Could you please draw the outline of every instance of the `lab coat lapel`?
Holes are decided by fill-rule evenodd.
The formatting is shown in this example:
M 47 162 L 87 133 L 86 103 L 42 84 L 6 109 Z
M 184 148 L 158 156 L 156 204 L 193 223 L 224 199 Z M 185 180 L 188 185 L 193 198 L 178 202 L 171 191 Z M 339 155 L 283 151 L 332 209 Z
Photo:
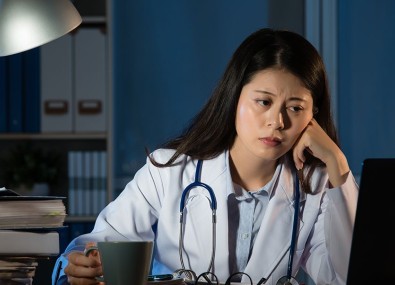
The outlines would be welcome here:
M 263 277 L 268 278 L 281 262 L 286 264 L 288 261 L 288 250 L 290 245 L 294 211 L 293 205 L 294 201 L 294 194 L 293 175 L 291 169 L 284 164 L 282 168 L 277 186 L 273 190 L 274 192 L 267 209 L 254 245 L 253 251 L 245 270 L 253 279 L 258 280 Z M 283 275 L 286 273 L 285 271 L 279 274 Z
M 212 160 L 205 160 L 203 163 L 201 181 L 207 183 L 212 187 L 217 199 L 217 205 L 216 244 L 216 253 L 214 267 L 214 271 L 218 277 L 222 280 L 226 279 L 229 275 L 229 265 L 228 230 L 228 215 L 227 202 L 228 190 L 232 191 L 233 186 L 230 174 L 228 159 L 228 152 L 224 152 L 224 153 Z
M 234 187 L 231 182 L 230 173 L 227 167 L 227 152 L 226 152 L 213 159 L 203 161 L 200 181 L 210 186 L 213 190 L 215 194 L 217 202 L 216 219 L 216 245 L 214 269 L 215 274 L 221 279 L 226 279 L 229 275 L 228 222 L 227 195 L 227 187 Z M 205 200 L 192 209 L 194 214 L 189 217 L 194 220 L 186 223 L 185 244 L 194 245 L 188 249 L 185 254 L 191 264 L 191 268 L 198 274 L 205 272 L 209 263 L 212 249 L 212 227 L 211 220 L 207 217 L 211 214 Z M 209 198 L 208 192 L 203 189 L 196 189 L 193 193 L 203 193 Z M 194 264 L 193 260 L 204 260 L 204 264 Z

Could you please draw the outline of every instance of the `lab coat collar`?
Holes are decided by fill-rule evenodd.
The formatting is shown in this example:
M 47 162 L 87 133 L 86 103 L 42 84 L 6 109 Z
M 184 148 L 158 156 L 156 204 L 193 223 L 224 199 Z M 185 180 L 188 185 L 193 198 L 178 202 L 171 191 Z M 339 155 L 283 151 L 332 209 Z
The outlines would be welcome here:
M 259 280 L 263 277 L 269 279 L 280 263 L 287 264 L 293 224 L 294 208 L 294 177 L 295 173 L 294 169 L 293 162 L 286 158 L 280 174 L 278 184 L 269 202 L 268 206 L 255 242 L 253 251 L 245 270 L 254 280 Z M 277 279 L 286 274 L 286 269 L 282 272 L 276 272 L 273 277 Z M 299 232 L 303 226 L 303 222 L 299 221 Z M 307 197 L 301 192 L 301 199 L 302 201 Z
M 201 182 L 205 183 L 211 186 L 215 194 L 217 201 L 217 205 L 216 242 L 216 253 L 214 265 L 214 272 L 221 280 L 225 280 L 229 275 L 229 259 L 228 236 L 228 219 L 227 198 L 229 194 L 233 192 L 233 185 L 230 173 L 229 162 L 229 152 L 227 151 L 212 159 L 203 161 L 201 175 Z M 196 166 L 198 161 L 195 161 Z

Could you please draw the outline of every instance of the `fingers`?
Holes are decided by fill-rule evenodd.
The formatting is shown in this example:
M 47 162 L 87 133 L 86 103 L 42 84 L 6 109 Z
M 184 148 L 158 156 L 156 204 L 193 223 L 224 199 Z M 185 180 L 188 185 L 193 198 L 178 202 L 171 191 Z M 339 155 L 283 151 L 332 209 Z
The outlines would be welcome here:
M 68 277 L 69 283 L 73 285 L 78 285 L 87 284 L 85 285 L 94 284 L 100 284 L 94 277 L 102 275 L 102 268 L 97 256 L 90 255 L 88 258 L 83 253 L 79 252 L 73 252 L 68 255 L 68 264 L 65 269 L 65 272 Z
M 308 125 L 306 127 L 294 145 L 293 152 L 293 157 L 295 165 L 298 171 L 299 170 L 303 169 L 304 163 L 306 160 L 305 152 L 306 150 L 313 154 L 310 148 L 311 144 L 311 140 L 309 132 L 310 129 L 313 128 L 316 123 L 315 119 L 312 119 Z
M 79 252 L 73 252 L 68 255 L 68 262 L 78 266 L 92 267 L 96 267 L 100 266 L 100 262 L 97 254 L 90 254 L 87 258 L 83 253 Z
M 294 145 L 293 156 L 295 162 L 295 166 L 299 169 L 303 168 L 303 164 L 306 159 L 305 155 L 305 151 L 307 151 L 312 155 L 320 160 L 326 164 L 328 160 L 328 158 L 333 156 L 337 152 L 338 148 L 337 146 L 316 121 L 315 119 L 312 119 L 303 131 L 300 136 L 298 140 Z
M 307 151 L 313 156 L 323 162 L 326 166 L 331 187 L 336 187 L 343 184 L 346 180 L 349 169 L 348 162 L 340 148 L 338 146 L 328 135 L 314 119 L 312 119 L 300 135 L 293 148 L 293 159 L 295 163 L 295 167 L 299 170 L 302 169 L 306 160 L 305 151 Z
M 304 146 L 300 146 L 302 145 L 299 143 L 297 143 L 294 148 L 293 151 L 293 157 L 295 165 L 297 169 L 297 170 L 301 170 L 303 168 L 306 158 L 304 154 Z
M 65 269 L 65 272 L 68 277 L 84 278 L 88 278 L 93 279 L 97 276 L 101 276 L 101 268 L 98 267 L 94 268 L 78 266 L 76 266 L 73 264 L 68 264 Z

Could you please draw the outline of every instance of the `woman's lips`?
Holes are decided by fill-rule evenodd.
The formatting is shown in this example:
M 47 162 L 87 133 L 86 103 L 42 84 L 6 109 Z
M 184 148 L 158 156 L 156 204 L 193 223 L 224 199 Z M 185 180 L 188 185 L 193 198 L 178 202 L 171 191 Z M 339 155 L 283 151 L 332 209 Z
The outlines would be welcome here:
M 279 146 L 277 145 L 281 144 L 281 139 L 274 137 L 267 137 L 259 139 L 265 144 L 272 147 Z

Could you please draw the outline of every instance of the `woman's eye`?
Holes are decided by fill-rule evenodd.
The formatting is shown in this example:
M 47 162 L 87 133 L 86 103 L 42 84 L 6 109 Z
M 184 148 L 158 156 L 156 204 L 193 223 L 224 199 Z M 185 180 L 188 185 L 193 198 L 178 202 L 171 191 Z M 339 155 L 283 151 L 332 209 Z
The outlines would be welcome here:
M 267 106 L 270 105 L 271 102 L 268 100 L 257 100 L 258 103 L 263 106 Z
M 304 109 L 300 106 L 291 106 L 287 108 L 293 112 L 297 112 L 296 113 L 301 111 Z

